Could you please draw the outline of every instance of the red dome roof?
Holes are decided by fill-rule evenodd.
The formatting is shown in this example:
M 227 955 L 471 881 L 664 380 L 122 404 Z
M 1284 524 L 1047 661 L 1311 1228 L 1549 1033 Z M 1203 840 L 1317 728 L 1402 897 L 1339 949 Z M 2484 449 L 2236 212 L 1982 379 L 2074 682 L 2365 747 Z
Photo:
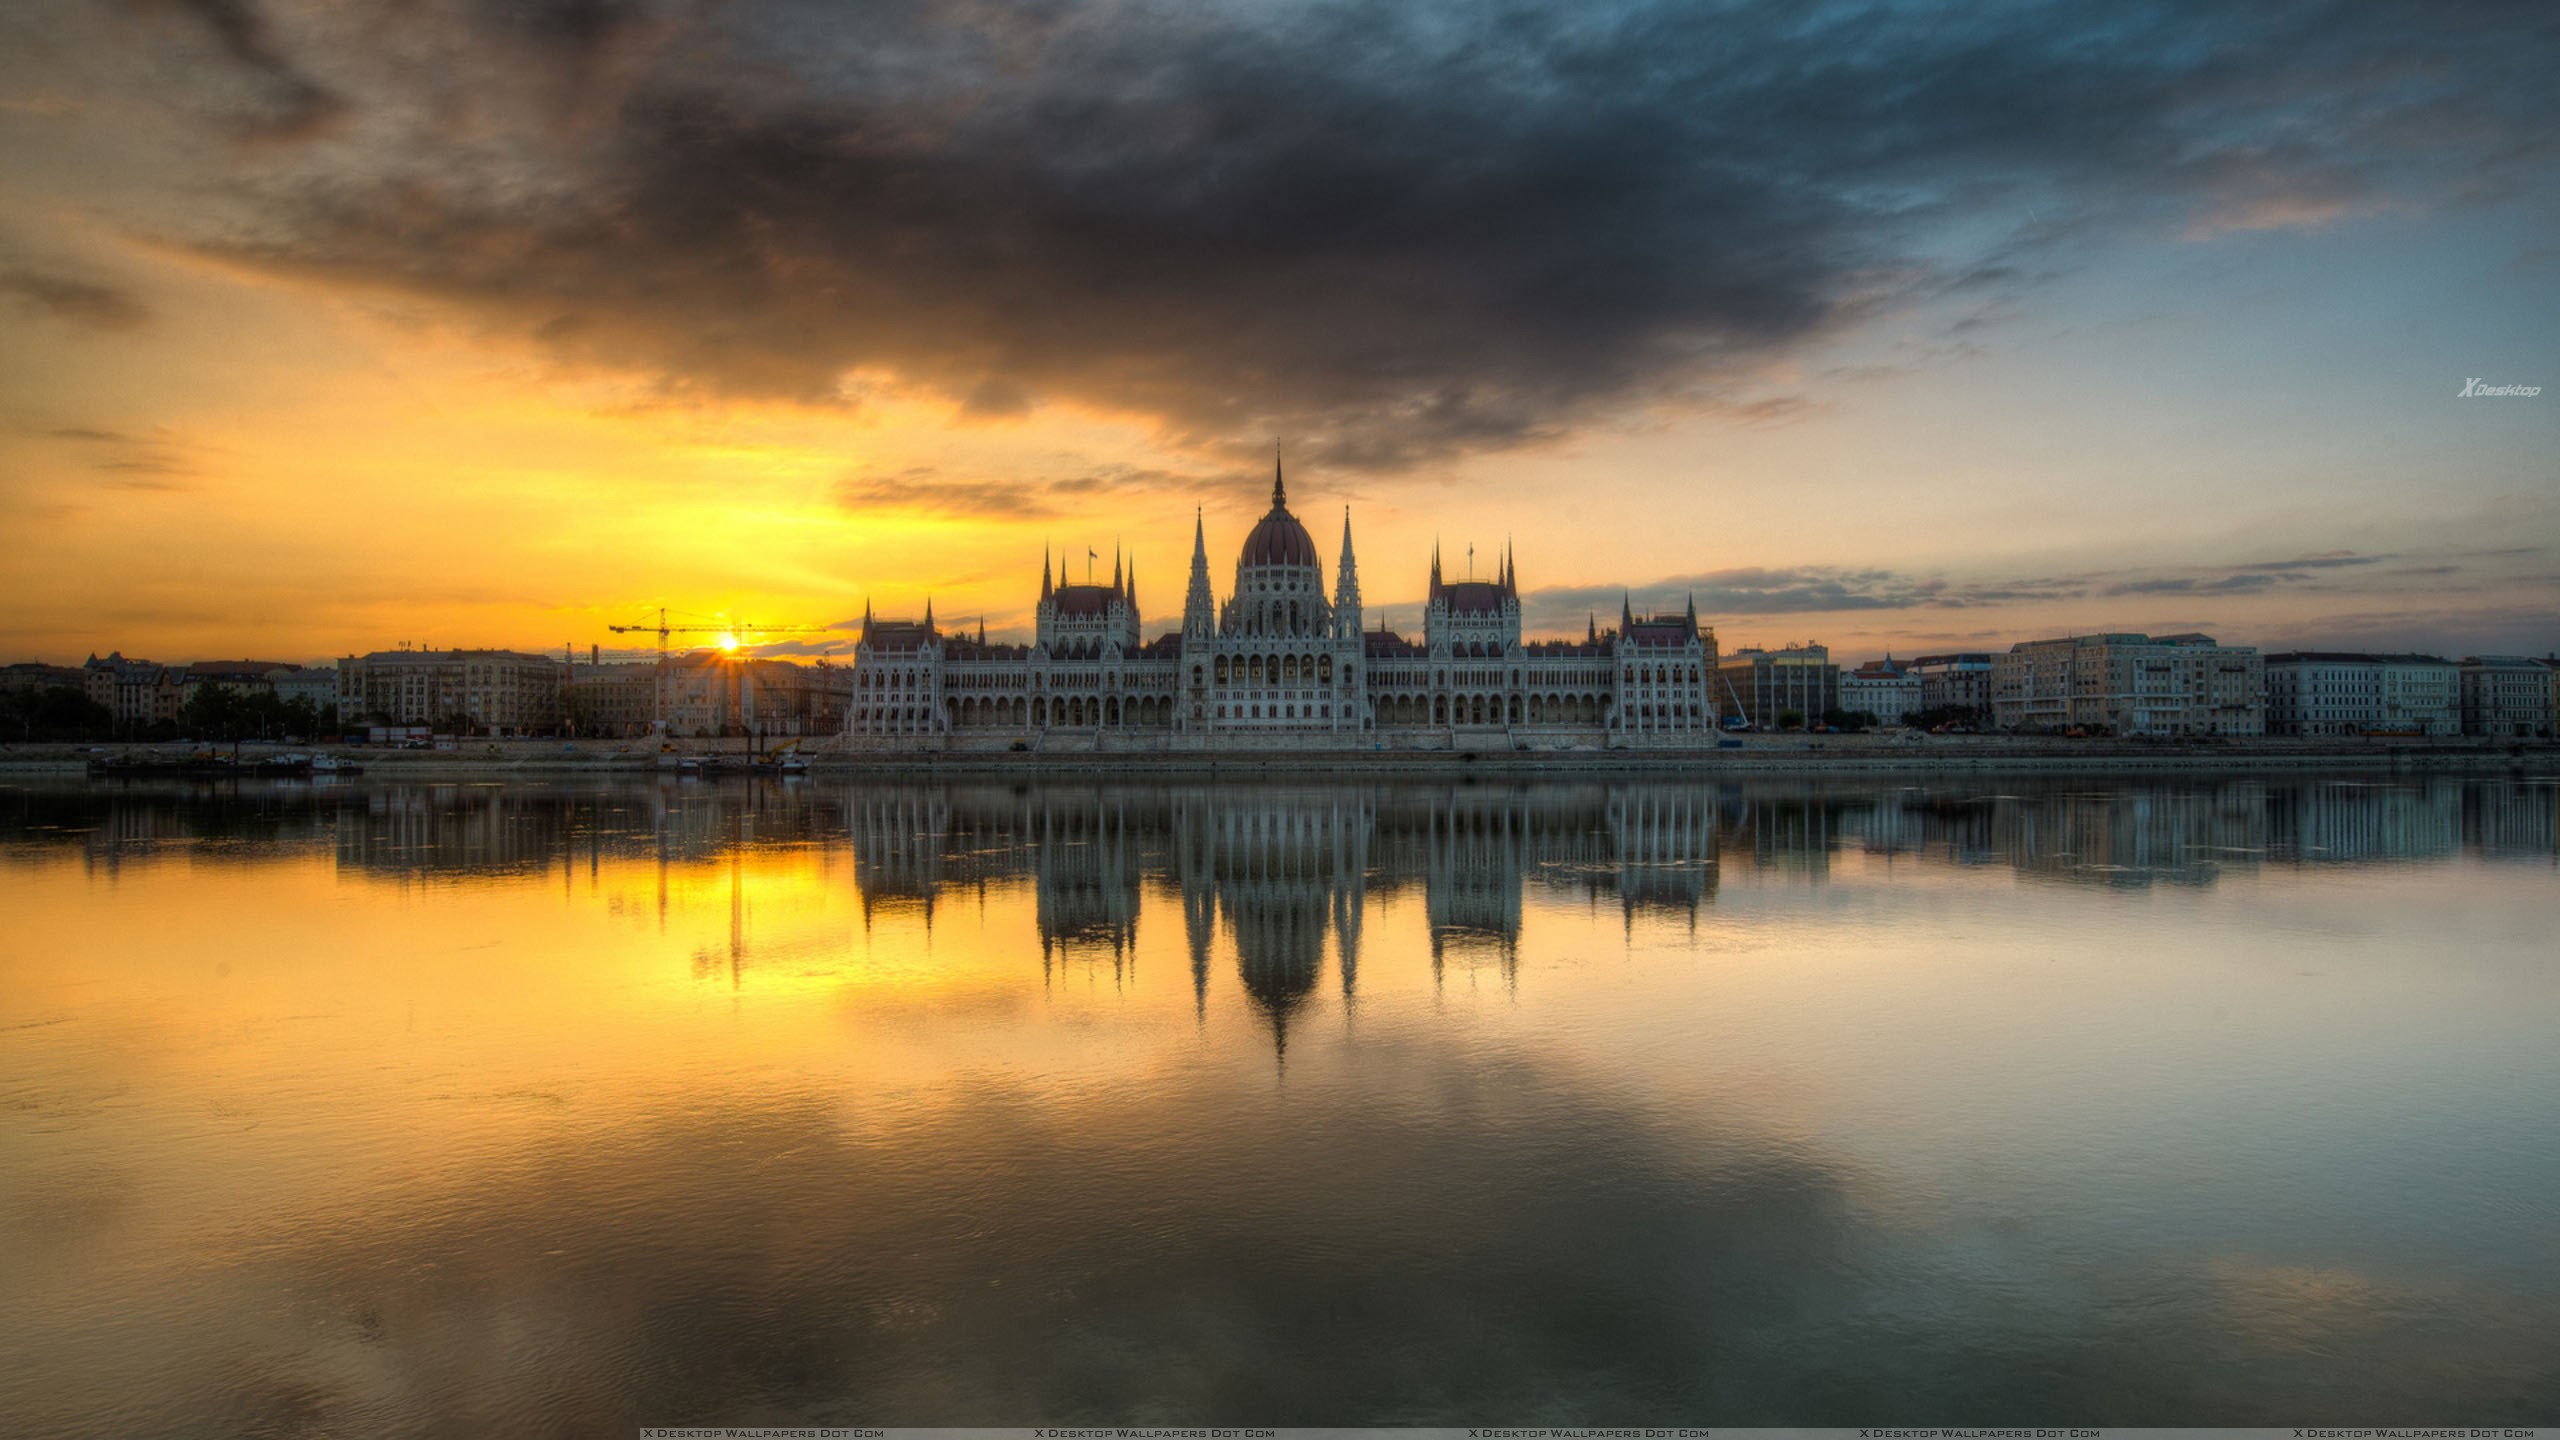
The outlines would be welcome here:
M 1303 525 L 1284 508 L 1276 507 L 1258 523 L 1245 542 L 1239 562 L 1247 566 L 1281 565 L 1317 566 L 1319 562 L 1312 539 Z
M 1239 558 L 1241 566 L 1290 565 L 1318 567 L 1320 563 L 1311 537 L 1303 525 L 1285 506 L 1285 488 L 1276 473 L 1272 509 L 1259 521 L 1246 540 Z

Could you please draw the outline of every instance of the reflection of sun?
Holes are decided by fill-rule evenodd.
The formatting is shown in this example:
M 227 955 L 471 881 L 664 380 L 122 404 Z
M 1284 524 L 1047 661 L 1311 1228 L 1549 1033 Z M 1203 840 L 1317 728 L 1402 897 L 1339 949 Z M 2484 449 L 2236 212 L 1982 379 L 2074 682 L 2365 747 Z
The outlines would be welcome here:
M 723 651 L 733 652 L 739 648 L 739 638 L 733 633 L 723 632 L 716 637 L 716 642 Z

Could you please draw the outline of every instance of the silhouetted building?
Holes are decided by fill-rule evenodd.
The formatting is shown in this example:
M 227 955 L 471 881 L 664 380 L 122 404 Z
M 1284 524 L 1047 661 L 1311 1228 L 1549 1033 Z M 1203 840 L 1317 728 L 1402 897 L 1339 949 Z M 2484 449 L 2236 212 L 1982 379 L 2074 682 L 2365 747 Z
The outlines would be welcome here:
M 566 665 L 551 657 L 496 650 L 402 651 L 345 657 L 340 660 L 338 702 L 343 721 L 377 720 L 381 723 L 443 725 L 465 721 L 495 736 L 557 733 L 564 723 L 563 694 Z

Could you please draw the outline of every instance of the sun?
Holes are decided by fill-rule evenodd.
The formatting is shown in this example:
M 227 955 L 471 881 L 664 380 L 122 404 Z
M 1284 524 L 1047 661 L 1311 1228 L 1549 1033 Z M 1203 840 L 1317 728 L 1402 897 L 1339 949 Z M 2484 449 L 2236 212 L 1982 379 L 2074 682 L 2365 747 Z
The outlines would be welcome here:
M 723 632 L 716 636 L 716 643 L 722 651 L 733 652 L 739 648 L 739 638 L 733 633 Z

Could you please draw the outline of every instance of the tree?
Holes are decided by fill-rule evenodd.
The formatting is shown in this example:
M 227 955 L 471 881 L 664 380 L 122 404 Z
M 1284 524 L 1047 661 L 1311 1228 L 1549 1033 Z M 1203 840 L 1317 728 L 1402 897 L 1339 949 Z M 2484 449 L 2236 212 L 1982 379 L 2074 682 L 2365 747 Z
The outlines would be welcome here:
M 114 729 L 112 712 L 76 687 L 57 686 L 31 691 L 19 691 L 0 695 L 0 740 L 37 741 L 72 741 L 110 738 Z
M 1783 730 L 1801 729 L 1806 721 L 1802 711 L 1790 708 L 1780 710 L 1777 716 L 1777 727 Z

